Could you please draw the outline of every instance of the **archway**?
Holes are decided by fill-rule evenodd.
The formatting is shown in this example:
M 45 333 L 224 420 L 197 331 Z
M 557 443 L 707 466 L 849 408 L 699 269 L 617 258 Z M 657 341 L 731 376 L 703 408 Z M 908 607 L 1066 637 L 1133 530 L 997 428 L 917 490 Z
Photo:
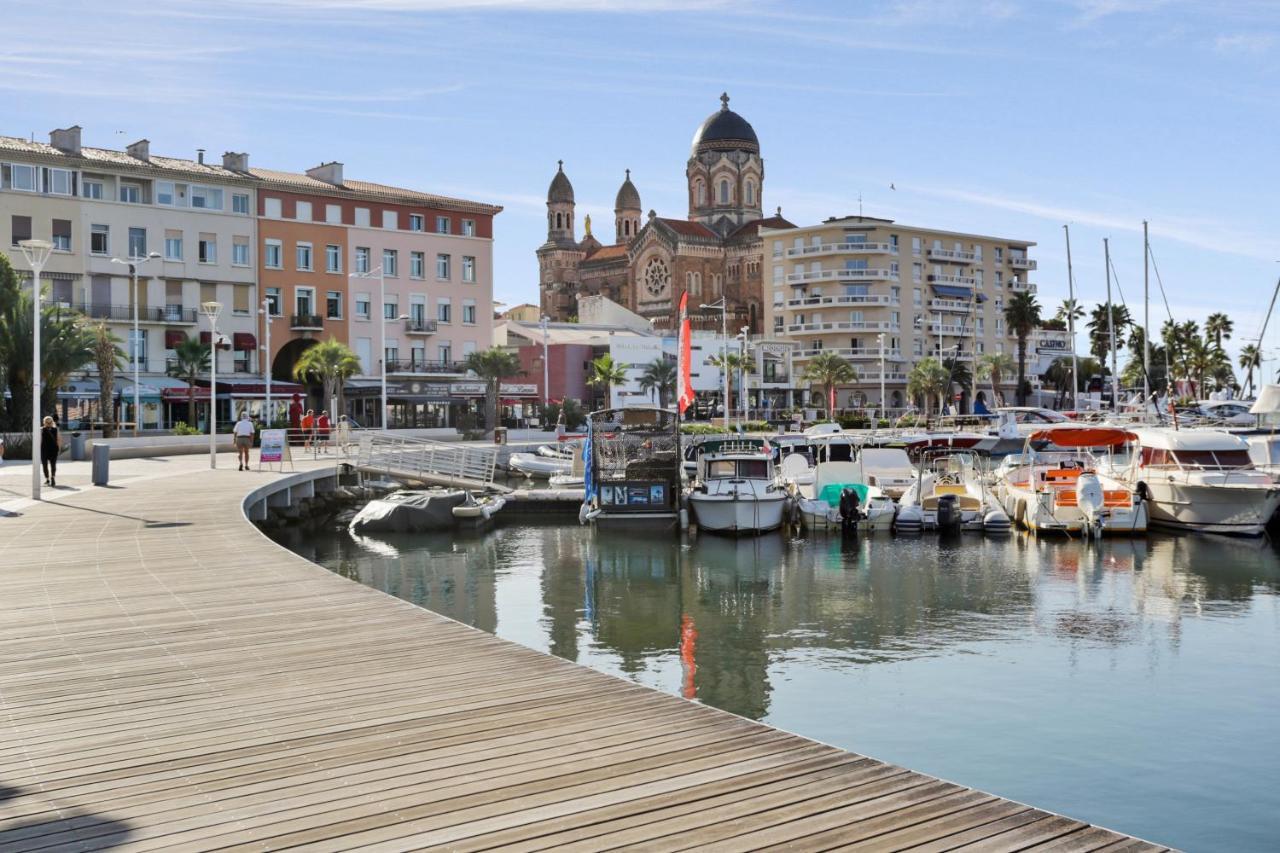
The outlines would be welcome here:
M 274 381 L 294 382 L 293 370 L 302 353 L 318 342 L 313 339 L 297 338 L 289 341 L 278 349 L 273 357 L 271 372 Z

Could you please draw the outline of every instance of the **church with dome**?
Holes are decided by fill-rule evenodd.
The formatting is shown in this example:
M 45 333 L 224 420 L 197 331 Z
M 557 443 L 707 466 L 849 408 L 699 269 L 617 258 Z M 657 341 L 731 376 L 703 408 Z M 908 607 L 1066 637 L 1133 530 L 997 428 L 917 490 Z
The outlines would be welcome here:
M 606 244 L 593 234 L 589 215 L 583 219 L 583 235 L 579 241 L 573 187 L 561 161 L 549 187 L 547 197 L 547 241 L 537 249 L 542 311 L 555 322 L 576 319 L 579 297 L 602 295 L 651 320 L 660 329 L 674 329 L 680 294 L 688 291 L 695 327 L 720 329 L 720 310 L 698 312 L 697 305 L 725 300 L 731 332 L 748 325 L 754 334 L 762 332 L 764 302 L 761 228 L 795 228 L 778 213 L 767 218 L 763 214 L 764 165 L 757 136 L 749 121 L 729 108 L 729 96 L 723 94 L 720 108 L 698 126 L 686 168 L 688 211 L 686 218 L 667 218 L 643 209 L 640 194 L 628 170 L 615 198 L 613 241 Z

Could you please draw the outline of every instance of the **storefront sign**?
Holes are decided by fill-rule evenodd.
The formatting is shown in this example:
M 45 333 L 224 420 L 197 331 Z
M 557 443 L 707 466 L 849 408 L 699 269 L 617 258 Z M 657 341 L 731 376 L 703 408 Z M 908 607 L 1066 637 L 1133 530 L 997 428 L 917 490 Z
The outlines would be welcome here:
M 449 384 L 449 392 L 456 397 L 476 397 L 485 395 L 485 383 L 481 382 L 455 382 Z
M 536 396 L 538 392 L 536 384 L 520 384 L 502 383 L 500 386 L 500 394 L 503 396 Z
M 287 451 L 286 430 L 282 429 L 265 429 L 260 432 L 260 463 L 278 463 L 283 462 Z

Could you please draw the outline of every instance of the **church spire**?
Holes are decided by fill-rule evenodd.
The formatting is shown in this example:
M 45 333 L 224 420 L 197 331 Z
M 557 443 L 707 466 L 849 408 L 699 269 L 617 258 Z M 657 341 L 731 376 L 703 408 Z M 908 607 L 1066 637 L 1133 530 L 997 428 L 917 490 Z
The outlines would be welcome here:
M 637 189 L 630 179 L 630 169 L 625 170 L 626 176 L 615 197 L 615 242 L 619 244 L 626 243 L 636 236 L 640 228 L 640 220 L 642 213 L 641 199 Z
M 575 203 L 573 187 L 563 169 L 563 160 L 559 160 L 557 170 L 549 186 L 547 195 L 548 221 L 548 239 L 552 241 L 563 240 L 574 241 L 574 215 Z

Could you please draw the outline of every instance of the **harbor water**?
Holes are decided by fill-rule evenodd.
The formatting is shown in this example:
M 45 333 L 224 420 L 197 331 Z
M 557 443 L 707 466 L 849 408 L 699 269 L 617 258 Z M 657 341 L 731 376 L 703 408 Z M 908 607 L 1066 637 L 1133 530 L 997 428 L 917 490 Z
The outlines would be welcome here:
M 1018 535 L 997 539 L 787 537 L 779 534 L 739 539 L 514 522 L 490 532 L 361 538 L 329 526 L 274 531 L 278 542 L 337 573 L 512 641 L 865 755 L 1188 850 L 1274 850 L 1280 832 L 1280 553 L 1271 543 L 1204 536 L 1159 536 L 1094 544 Z

